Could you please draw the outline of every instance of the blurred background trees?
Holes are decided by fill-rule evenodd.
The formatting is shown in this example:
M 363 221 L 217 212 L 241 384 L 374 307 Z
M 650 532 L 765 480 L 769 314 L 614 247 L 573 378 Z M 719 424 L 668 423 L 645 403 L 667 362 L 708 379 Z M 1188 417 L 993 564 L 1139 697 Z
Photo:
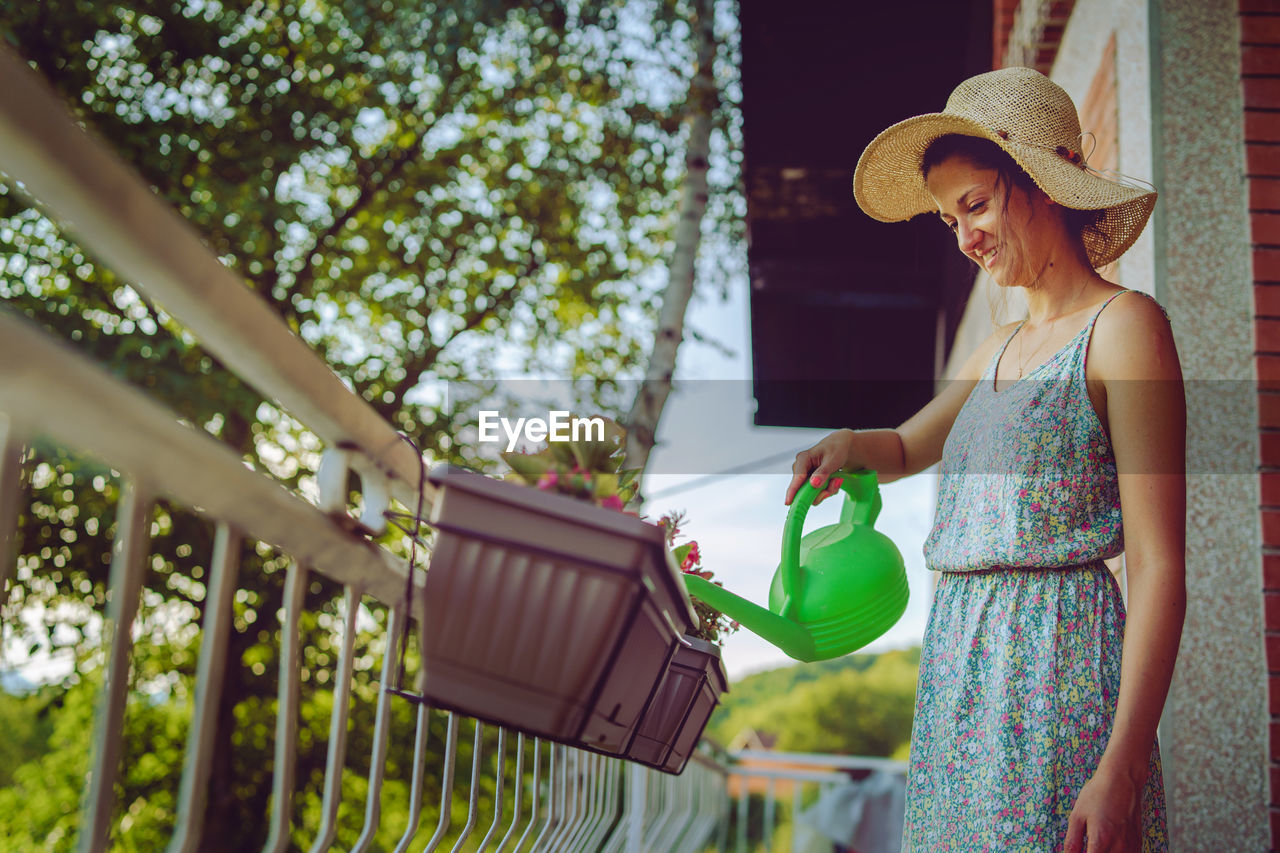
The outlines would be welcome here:
M 501 376 L 530 374 L 589 379 L 588 402 L 615 417 L 631 402 L 617 378 L 641 375 L 674 245 L 696 56 L 696 14 L 690 0 L 400 2 L 396 0 L 0 0 L 0 35 L 49 80 L 91 132 L 116 151 L 197 229 L 209 246 L 361 395 L 433 457 L 486 466 L 473 447 L 453 440 L 469 426 L 456 398 Z M 21 557 L 4 617 L 7 666 L 51 652 L 55 683 L 2 701 L 0 715 L 32 722 L 13 726 L 0 793 L 0 833 L 18 849 L 70 846 L 86 766 L 100 624 L 120 481 L 110 470 L 50 446 L 30 448 L 29 511 L 20 519 Z M 14 187 L 0 185 L 0 294 L 9 310 L 21 312 L 239 451 L 249 464 L 306 490 L 320 443 L 220 366 L 179 323 L 96 262 Z M 169 829 L 186 728 L 213 530 L 203 519 L 161 502 L 152 517 L 152 560 L 140 615 L 117 829 L 122 849 L 150 849 Z M 225 827 L 224 850 L 261 846 L 269 788 L 279 610 L 286 560 L 265 546 L 246 544 L 206 823 Z M 718 6 L 708 210 L 703 229 L 711 254 L 698 287 L 713 293 L 739 261 L 731 254 L 741 233 L 734 10 L 728 1 Z M 324 758 L 338 591 L 317 579 L 309 588 L 296 811 L 315 812 Z M 358 769 L 368 752 L 379 649 L 361 642 L 347 780 L 356 803 L 363 797 Z M 407 758 L 393 758 L 388 801 L 404 801 Z M 407 739 L 411 711 L 400 707 L 396 732 Z

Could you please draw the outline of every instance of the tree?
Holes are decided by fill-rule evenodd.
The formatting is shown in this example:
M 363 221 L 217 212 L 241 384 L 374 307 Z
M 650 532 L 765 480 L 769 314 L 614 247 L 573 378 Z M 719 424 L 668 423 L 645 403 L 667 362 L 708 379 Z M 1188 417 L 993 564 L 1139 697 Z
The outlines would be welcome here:
M 685 108 L 688 131 L 685 153 L 685 170 L 675 240 L 675 250 L 669 265 L 667 285 L 662 295 L 662 305 L 644 379 L 640 385 L 626 420 L 628 429 L 625 468 L 643 470 L 656 440 L 658 424 L 674 378 L 677 350 L 683 338 L 684 317 L 695 286 L 696 264 L 703 220 L 709 197 L 707 174 L 710 160 L 713 118 L 720 100 L 714 67 L 717 49 L 714 0 L 695 0 L 693 23 L 696 48 L 696 66 L 691 76 Z
M 914 711 L 919 652 L 916 648 L 873 655 L 856 655 L 816 664 L 803 664 L 753 675 L 738 683 L 722 708 L 718 709 L 710 727 L 716 737 L 726 744 L 748 726 L 758 733 L 774 735 L 779 750 L 891 757 L 908 745 Z
M 96 0 L 0 1 L 3 36 L 55 85 L 91 130 L 128 160 L 285 321 L 319 350 L 363 397 L 435 456 L 484 464 L 473 448 L 455 441 L 466 419 L 429 390 L 510 369 L 535 368 L 611 381 L 640 363 L 658 282 L 654 272 L 669 254 L 681 147 L 679 103 L 689 44 L 674 3 L 502 2 L 324 2 Z M 8 303 L 237 449 L 250 463 L 295 486 L 310 474 L 305 457 L 315 440 L 220 366 L 177 321 L 101 266 L 13 189 L 0 190 L 0 293 Z M 102 607 L 119 482 L 102 465 L 38 444 L 29 451 L 30 507 L 20 520 L 20 566 L 5 623 L 22 607 L 71 608 L 70 636 L 49 626 L 44 642 L 81 648 L 81 670 L 93 671 L 89 634 Z M 286 556 L 250 543 L 244 553 L 207 823 L 230 828 L 227 850 L 260 844 L 269 765 L 260 731 L 274 698 L 275 613 L 280 604 Z M 212 530 L 204 520 L 162 501 L 153 513 L 153 559 L 139 623 L 150 638 L 134 662 L 135 697 L 152 697 L 163 687 L 178 706 L 188 701 Z M 336 590 L 317 580 L 310 589 L 304 681 L 307 701 L 319 708 L 331 655 L 329 630 Z M 323 720 L 312 719 L 313 739 L 300 750 L 300 780 L 323 763 Z M 128 777 L 122 803 L 154 802 L 166 779 Z

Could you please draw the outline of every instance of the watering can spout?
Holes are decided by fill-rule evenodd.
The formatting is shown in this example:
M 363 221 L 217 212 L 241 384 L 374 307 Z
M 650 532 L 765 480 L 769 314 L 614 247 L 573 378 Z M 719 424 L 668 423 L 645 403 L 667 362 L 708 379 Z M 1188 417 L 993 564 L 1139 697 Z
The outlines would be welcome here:
M 797 660 L 808 662 L 842 656 L 862 647 L 887 631 L 904 613 L 909 593 L 903 559 L 891 541 L 872 527 L 882 506 L 875 471 L 838 471 L 845 503 L 838 523 L 803 535 L 804 516 L 820 491 L 807 481 L 795 495 L 783 534 L 782 558 L 770 590 L 770 607 L 766 609 L 693 574 L 683 577 L 689 593 L 729 616 Z
M 775 613 L 735 594 L 697 575 L 685 574 L 683 578 L 689 593 L 749 628 L 754 633 L 778 647 L 789 656 L 797 660 L 808 662 L 816 659 L 813 638 L 808 630 L 798 623 Z

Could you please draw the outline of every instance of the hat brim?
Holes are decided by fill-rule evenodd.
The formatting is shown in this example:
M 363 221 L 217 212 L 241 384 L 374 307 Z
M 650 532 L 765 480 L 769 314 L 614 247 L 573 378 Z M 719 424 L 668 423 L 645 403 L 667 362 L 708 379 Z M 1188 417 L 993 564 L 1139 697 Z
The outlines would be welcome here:
M 938 209 L 926 186 L 921 169 L 924 153 L 937 138 L 951 134 L 977 137 L 989 140 L 1005 151 L 1053 201 L 1066 207 L 1084 210 L 1106 210 L 1095 234 L 1092 230 L 1084 234 L 1086 248 L 1094 268 L 1105 266 L 1131 247 L 1145 226 L 1156 201 L 1156 192 L 1143 188 L 1135 188 L 1104 178 L 1048 149 L 1003 138 L 974 120 L 941 112 L 915 116 L 893 125 L 876 136 L 863 152 L 854 171 L 853 190 L 857 203 L 868 215 L 880 221 L 897 222 Z

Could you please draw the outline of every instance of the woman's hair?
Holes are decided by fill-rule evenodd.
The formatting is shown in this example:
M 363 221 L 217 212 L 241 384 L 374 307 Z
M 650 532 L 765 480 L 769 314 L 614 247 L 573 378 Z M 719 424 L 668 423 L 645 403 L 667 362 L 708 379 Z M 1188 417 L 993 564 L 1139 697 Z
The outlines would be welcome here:
M 996 187 L 1004 187 L 1005 192 L 1002 213 L 1007 212 L 1008 195 L 1014 186 L 1030 194 L 1041 192 L 1033 180 L 1008 153 L 995 143 L 985 138 L 948 133 L 935 139 L 924 152 L 921 165 L 922 176 L 926 179 L 932 169 L 953 156 L 958 156 L 981 168 L 994 170 L 997 174 Z M 1107 210 L 1081 210 L 1059 205 L 1066 224 L 1072 232 L 1078 235 L 1083 249 L 1085 235 L 1089 233 L 1091 242 L 1106 241 L 1107 237 L 1099 227 L 1106 217 Z

